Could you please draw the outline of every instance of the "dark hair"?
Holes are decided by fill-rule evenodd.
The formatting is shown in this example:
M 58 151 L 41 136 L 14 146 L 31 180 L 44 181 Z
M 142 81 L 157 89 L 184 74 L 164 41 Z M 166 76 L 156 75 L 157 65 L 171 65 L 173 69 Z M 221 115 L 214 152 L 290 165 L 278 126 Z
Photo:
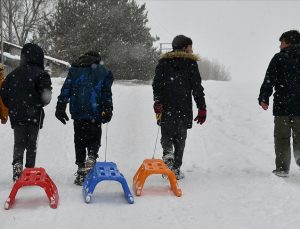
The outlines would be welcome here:
M 99 53 L 95 51 L 89 51 L 85 53 L 84 56 L 90 56 L 98 58 L 101 60 L 101 57 Z
M 286 32 L 285 32 L 280 36 L 279 41 L 282 42 L 284 40 L 286 44 L 299 44 L 300 42 L 300 34 L 298 30 L 291 30 Z
M 190 45 L 194 44 L 192 43 L 192 39 L 183 35 L 178 35 L 173 39 L 172 44 L 173 51 L 174 50 L 181 50 L 185 48 L 189 45 Z
M 81 58 L 86 58 L 84 57 L 91 58 L 92 58 L 94 63 L 97 64 L 99 64 L 101 60 L 101 57 L 99 53 L 95 51 L 89 51 L 85 53 Z

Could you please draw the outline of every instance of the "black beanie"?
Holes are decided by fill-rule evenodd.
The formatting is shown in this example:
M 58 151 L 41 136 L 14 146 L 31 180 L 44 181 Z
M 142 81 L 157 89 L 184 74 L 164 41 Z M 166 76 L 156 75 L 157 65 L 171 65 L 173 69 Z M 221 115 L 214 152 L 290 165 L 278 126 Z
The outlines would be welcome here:
M 99 62 L 101 61 L 101 57 L 99 53 L 95 51 L 89 51 L 85 53 L 84 56 L 92 57 L 95 58 L 96 62 L 100 63 Z
M 182 49 L 187 47 L 188 45 L 192 45 L 192 41 L 191 38 L 187 37 L 183 35 L 178 35 L 173 39 L 172 44 L 173 51 L 174 50 L 182 50 Z

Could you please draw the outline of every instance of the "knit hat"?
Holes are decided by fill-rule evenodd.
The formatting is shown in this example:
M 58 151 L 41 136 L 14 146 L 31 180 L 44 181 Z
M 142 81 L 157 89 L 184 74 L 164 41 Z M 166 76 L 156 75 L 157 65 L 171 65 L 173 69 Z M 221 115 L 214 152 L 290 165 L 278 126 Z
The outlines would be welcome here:
M 88 51 L 88 52 L 83 55 L 83 56 L 87 56 L 95 58 L 95 60 L 99 63 L 101 61 L 101 57 L 99 53 L 95 51 Z
M 96 64 L 96 65 L 100 63 L 101 59 L 101 57 L 99 53 L 94 51 L 89 51 L 87 52 L 79 57 L 79 58 L 72 63 L 72 66 L 77 67 L 88 67 L 92 65 Z

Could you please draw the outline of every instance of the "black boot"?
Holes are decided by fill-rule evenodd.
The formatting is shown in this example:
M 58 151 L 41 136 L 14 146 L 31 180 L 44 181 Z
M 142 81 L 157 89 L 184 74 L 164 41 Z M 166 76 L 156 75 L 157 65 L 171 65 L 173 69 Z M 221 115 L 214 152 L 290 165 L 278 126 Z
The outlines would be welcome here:
M 76 177 L 74 181 L 74 184 L 81 186 L 82 186 L 86 176 L 86 172 L 85 168 L 78 168 L 78 169 L 76 173 Z
M 172 153 L 167 153 L 169 154 L 164 154 L 162 158 L 163 162 L 166 164 L 169 169 L 172 169 L 174 162 L 174 154 Z
M 90 173 L 89 172 L 94 166 L 96 162 L 96 160 L 93 156 L 89 156 L 86 161 L 85 164 L 85 165 L 86 174 Z
M 179 169 L 181 168 L 173 168 L 172 171 L 175 175 L 177 180 L 180 180 L 184 178 L 185 177 L 184 173 Z
M 19 178 L 21 175 L 23 171 L 23 164 L 19 162 L 18 162 L 14 164 L 13 167 L 13 180 L 14 182 L 19 179 Z

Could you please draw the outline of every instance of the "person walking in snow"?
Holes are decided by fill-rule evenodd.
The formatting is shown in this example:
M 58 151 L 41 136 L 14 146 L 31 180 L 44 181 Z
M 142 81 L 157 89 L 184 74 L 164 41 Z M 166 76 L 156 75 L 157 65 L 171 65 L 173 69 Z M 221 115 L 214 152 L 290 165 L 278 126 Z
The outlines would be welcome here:
M 6 123 L 8 119 L 8 111 L 7 107 L 3 104 L 2 98 L 0 96 L 0 116 L 1 122 L 2 124 L 6 124 Z M 1 88 L 4 81 L 4 65 L 0 63 L 0 88 Z
M 62 87 L 61 92 L 58 98 L 55 115 L 64 125 L 69 119 L 66 113 L 66 107 L 67 103 L 70 103 L 69 108 L 71 115 L 71 117 L 74 121 L 74 133 L 75 153 L 76 159 L 75 163 L 78 167 L 77 172 L 77 176 L 74 183 L 78 185 L 82 185 L 86 175 L 94 165 L 98 157 L 98 153 L 101 143 L 101 136 L 102 132 L 101 125 L 111 121 L 113 108 L 111 87 L 113 82 L 113 77 L 112 72 L 100 64 L 101 58 L 98 52 L 90 51 L 79 57 L 75 62 L 74 62 L 69 70 L 68 75 Z M 89 157 L 86 159 L 86 154 Z
M 199 57 L 193 54 L 192 43 L 191 39 L 183 35 L 179 35 L 174 38 L 172 43 L 173 51 L 167 53 L 162 56 L 156 68 L 155 75 L 152 86 L 153 86 L 154 104 L 154 112 L 161 117 L 158 121 L 158 123 L 161 127 L 161 143 L 163 150 L 163 154 L 162 159 L 166 164 L 175 174 L 177 179 L 181 179 L 184 178 L 184 174 L 180 169 L 182 162 L 187 134 L 187 129 L 192 127 L 193 114 L 192 107 L 192 96 L 194 97 L 198 110 L 198 114 L 194 120 L 199 124 L 203 124 L 206 119 L 206 107 L 204 89 L 201 84 L 201 78 L 197 63 Z
M 291 153 L 290 138 L 292 132 L 294 157 L 297 165 L 300 166 L 300 35 L 299 31 L 292 30 L 283 33 L 279 39 L 280 43 L 280 52 L 273 57 L 269 65 L 262 85 L 261 86 L 258 101 L 263 110 L 267 110 L 269 106 L 269 98 L 273 92 L 273 88 L 275 89 L 273 106 L 274 124 L 274 137 L 276 160 L 275 158 L 276 169 L 272 172 L 278 176 L 286 177 L 289 173 L 291 158 Z
M 43 125 L 44 115 L 45 117 L 43 107 L 50 103 L 52 90 L 50 76 L 44 69 L 44 52 L 37 44 L 27 43 L 22 47 L 21 54 L 20 65 L 6 77 L 3 83 L 0 94 L 4 104 L 8 109 L 11 126 L 14 131 L 13 167 L 13 180 L 16 181 L 23 171 L 23 163 L 24 151 L 26 148 L 26 168 L 31 168 L 35 167 L 38 134 Z

